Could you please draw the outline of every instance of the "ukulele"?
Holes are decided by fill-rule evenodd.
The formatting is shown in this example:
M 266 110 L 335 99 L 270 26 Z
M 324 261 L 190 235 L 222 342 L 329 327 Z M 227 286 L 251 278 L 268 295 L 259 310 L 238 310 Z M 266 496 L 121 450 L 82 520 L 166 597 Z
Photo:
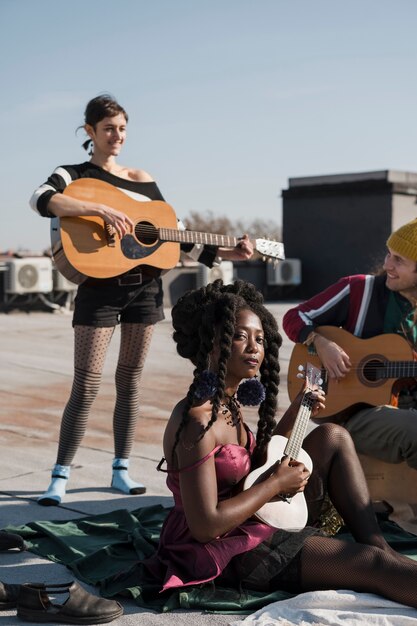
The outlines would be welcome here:
M 272 436 L 267 449 L 267 459 L 263 465 L 249 473 L 244 482 L 244 491 L 270 474 L 269 470 L 284 457 L 303 463 L 311 475 L 313 464 L 310 456 L 302 449 L 302 445 L 312 411 L 313 401 L 311 397 L 311 392 L 317 390 L 322 382 L 320 370 L 308 363 L 305 369 L 306 386 L 291 434 L 289 438 L 279 435 Z M 297 531 L 305 527 L 308 516 L 307 506 L 303 492 L 298 492 L 293 497 L 280 494 L 264 505 L 257 511 L 256 517 L 263 522 L 273 527 L 290 531 Z M 302 373 L 299 377 L 305 377 Z

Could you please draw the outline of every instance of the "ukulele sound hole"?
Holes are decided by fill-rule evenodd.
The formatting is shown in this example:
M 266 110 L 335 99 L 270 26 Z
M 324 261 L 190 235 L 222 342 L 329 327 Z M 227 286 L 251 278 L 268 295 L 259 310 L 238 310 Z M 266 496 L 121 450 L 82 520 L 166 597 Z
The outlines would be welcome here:
M 141 244 L 146 245 L 152 245 L 156 243 L 158 239 L 158 232 L 154 225 L 148 222 L 139 222 L 135 227 L 135 235 L 137 239 Z
M 378 386 L 384 383 L 385 379 L 384 375 L 385 367 L 385 361 L 375 358 L 373 359 L 368 357 L 366 361 L 362 363 L 361 367 L 359 369 L 359 377 L 363 384 L 370 386 Z

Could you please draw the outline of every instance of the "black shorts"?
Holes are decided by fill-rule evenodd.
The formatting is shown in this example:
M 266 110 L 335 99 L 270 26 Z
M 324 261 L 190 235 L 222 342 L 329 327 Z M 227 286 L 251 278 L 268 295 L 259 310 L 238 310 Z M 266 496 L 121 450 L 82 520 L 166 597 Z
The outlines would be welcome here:
M 162 282 L 161 278 L 145 278 L 141 284 L 122 284 L 118 277 L 110 279 L 88 279 L 79 286 L 74 305 L 73 326 L 80 325 L 99 327 L 112 327 L 122 322 L 144 324 L 154 324 L 164 319 Z

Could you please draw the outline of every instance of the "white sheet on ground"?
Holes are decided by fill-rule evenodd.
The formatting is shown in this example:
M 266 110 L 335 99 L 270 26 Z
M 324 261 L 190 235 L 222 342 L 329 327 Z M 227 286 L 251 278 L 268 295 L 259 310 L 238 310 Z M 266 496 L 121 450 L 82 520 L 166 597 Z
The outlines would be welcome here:
M 303 593 L 291 598 L 273 603 L 248 616 L 242 620 L 230 622 L 230 626 L 365 626 L 417 626 L 417 610 L 385 599 L 374 594 L 359 593 L 349 590 L 328 590 Z

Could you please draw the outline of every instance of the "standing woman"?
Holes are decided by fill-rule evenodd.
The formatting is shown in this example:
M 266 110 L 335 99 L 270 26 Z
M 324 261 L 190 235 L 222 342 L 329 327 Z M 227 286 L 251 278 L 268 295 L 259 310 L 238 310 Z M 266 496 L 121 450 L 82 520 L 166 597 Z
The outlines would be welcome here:
M 172 309 L 174 336 L 179 354 L 193 363 L 195 371 L 187 396 L 176 405 L 166 427 L 163 444 L 167 470 L 167 484 L 174 496 L 174 505 L 165 522 L 156 554 L 145 562 L 147 569 L 165 590 L 213 581 L 221 586 L 265 592 L 284 589 L 293 592 L 323 589 L 349 589 L 380 594 L 392 600 L 417 608 L 417 563 L 389 548 L 379 529 L 362 469 L 349 433 L 337 424 L 325 423 L 313 430 L 304 440 L 303 447 L 313 460 L 312 474 L 303 463 L 283 458 L 264 471 L 259 480 L 243 491 L 241 486 L 251 469 L 263 465 L 267 446 L 273 433 L 287 436 L 293 426 L 301 396 L 290 407 L 277 425 L 275 421 L 279 375 L 278 351 L 281 340 L 274 317 L 264 306 L 261 294 L 252 285 L 239 281 L 229 286 L 216 281 L 207 287 L 186 293 Z M 287 498 L 304 491 L 309 511 L 309 525 L 296 532 L 271 527 L 253 516 L 261 507 L 279 494 Z M 326 536 L 315 526 L 326 491 L 353 535 L 355 542 Z M 256 440 L 245 423 L 242 405 L 260 404 Z M 313 418 L 324 406 L 324 395 L 319 390 L 310 397 Z
M 143 265 L 114 278 L 102 279 L 89 278 L 79 286 L 75 302 L 73 321 L 75 345 L 74 354 L 74 379 L 70 397 L 63 413 L 57 459 L 52 471 L 52 480 L 47 491 L 38 499 L 39 504 L 47 506 L 60 504 L 65 494 L 72 461 L 84 435 L 91 406 L 98 393 L 105 357 L 116 325 L 121 324 L 121 343 L 115 376 L 116 398 L 113 420 L 115 458 L 112 464 L 112 487 L 128 494 L 141 494 L 147 490 L 144 485 L 131 479 L 128 472 L 129 460 L 135 432 L 135 424 L 139 409 L 138 399 L 140 379 L 155 324 L 164 318 L 161 272 L 155 268 Z M 92 99 L 86 106 L 84 128 L 89 138 L 82 146 L 92 155 L 89 160 L 80 164 L 57 167 L 45 183 L 36 189 L 30 201 L 31 207 L 43 217 L 100 216 L 121 238 L 133 230 L 133 221 L 121 211 L 100 203 L 77 200 L 62 193 L 69 184 L 78 178 L 95 178 L 110 184 L 141 201 L 164 200 L 154 179 L 146 171 L 117 164 L 116 159 L 125 143 L 128 116 L 123 107 L 107 93 Z M 246 234 L 234 249 L 229 250 L 208 246 L 182 245 L 182 250 L 210 267 L 217 256 L 232 260 L 250 259 L 254 250 Z

